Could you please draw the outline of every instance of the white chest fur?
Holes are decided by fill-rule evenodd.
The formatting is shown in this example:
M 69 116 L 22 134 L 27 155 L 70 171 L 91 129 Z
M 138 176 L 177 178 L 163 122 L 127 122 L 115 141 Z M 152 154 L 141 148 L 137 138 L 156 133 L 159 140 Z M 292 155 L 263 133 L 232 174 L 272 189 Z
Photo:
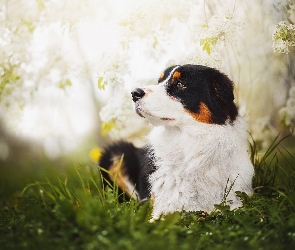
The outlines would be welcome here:
M 238 119 L 234 125 L 229 124 L 225 125 L 211 125 L 198 123 L 197 126 L 189 126 L 181 129 L 177 127 L 165 127 L 163 126 L 155 127 L 148 137 L 154 149 L 157 169 L 150 177 L 151 187 L 151 191 L 154 201 L 153 218 L 157 218 L 162 214 L 178 211 L 197 211 L 201 210 L 209 212 L 213 210 L 215 204 L 220 204 L 223 200 L 227 191 L 232 187 L 227 197 L 228 204 L 233 208 L 240 207 L 241 203 L 235 193 L 235 191 L 242 191 L 249 194 L 253 191 L 251 185 L 253 173 L 253 167 L 249 159 L 247 148 L 246 131 L 242 120 Z

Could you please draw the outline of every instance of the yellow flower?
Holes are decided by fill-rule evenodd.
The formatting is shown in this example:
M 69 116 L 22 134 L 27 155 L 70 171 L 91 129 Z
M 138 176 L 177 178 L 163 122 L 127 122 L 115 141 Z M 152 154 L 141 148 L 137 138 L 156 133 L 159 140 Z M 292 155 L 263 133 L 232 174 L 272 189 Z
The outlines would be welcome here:
M 94 147 L 94 149 L 93 147 L 89 153 L 89 157 L 93 162 L 98 163 L 98 162 L 100 158 L 102 153 L 102 149 L 98 147 Z

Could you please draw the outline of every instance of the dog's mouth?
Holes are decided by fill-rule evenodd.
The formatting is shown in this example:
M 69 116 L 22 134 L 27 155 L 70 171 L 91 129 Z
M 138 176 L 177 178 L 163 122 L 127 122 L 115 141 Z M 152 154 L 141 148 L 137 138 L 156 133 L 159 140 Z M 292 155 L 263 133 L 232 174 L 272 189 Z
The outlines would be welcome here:
M 143 110 L 139 107 L 137 107 L 139 106 L 135 107 L 135 110 L 137 114 L 141 117 L 149 119 L 150 118 L 166 121 L 171 121 L 175 120 L 174 118 L 162 117 L 160 117 L 156 116 L 145 110 Z

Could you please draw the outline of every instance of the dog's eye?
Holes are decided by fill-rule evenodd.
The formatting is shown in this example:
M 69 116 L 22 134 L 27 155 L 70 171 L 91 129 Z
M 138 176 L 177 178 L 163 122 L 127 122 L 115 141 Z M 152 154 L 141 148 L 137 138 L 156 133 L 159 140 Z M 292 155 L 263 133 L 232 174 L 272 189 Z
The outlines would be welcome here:
M 176 86 L 180 89 L 185 89 L 186 87 L 184 84 L 179 81 L 177 81 Z

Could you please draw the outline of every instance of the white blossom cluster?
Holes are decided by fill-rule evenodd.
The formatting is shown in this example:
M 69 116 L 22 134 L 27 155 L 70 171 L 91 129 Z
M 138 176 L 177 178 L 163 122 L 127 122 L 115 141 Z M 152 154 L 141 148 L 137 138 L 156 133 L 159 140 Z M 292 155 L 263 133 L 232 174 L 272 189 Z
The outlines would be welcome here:
M 173 18 L 183 22 L 187 21 L 189 14 L 193 1 L 191 0 L 185 1 L 180 4 L 178 0 L 162 1 L 153 0 L 147 1 L 133 1 L 133 4 L 130 11 L 131 12 L 127 12 L 120 22 L 121 25 L 126 27 L 126 36 L 131 37 L 136 36 L 143 37 L 159 35 L 165 36 L 168 29 L 170 32 L 173 27 Z
M 48 0 L 44 2 L 46 8 L 44 8 L 43 21 L 47 23 L 52 23 L 58 21 L 62 24 L 67 25 L 76 24 L 82 20 L 95 16 L 95 9 L 99 6 L 99 2 L 95 0 L 65 0 L 61 1 L 55 0 Z M 57 13 L 60 16 L 57 19 Z M 40 1 L 35 1 L 38 2 Z
M 189 63 L 193 63 L 205 65 L 211 67 L 217 68 L 221 68 L 222 64 L 222 51 L 224 46 L 229 45 L 233 46 L 237 41 L 237 33 L 243 29 L 243 23 L 235 20 L 230 13 L 225 13 L 221 15 L 215 15 L 211 17 L 208 23 L 199 28 L 197 28 L 193 34 L 193 40 L 196 44 L 199 43 L 203 51 L 195 51 L 195 53 L 191 53 L 186 59 Z
M 8 105 L 6 98 L 13 93 L 13 90 L 21 84 L 20 81 L 21 76 L 26 74 L 25 67 L 30 59 L 30 53 L 28 53 L 28 48 L 30 44 L 32 37 L 32 26 L 30 26 L 30 21 L 32 17 L 32 10 L 29 11 L 28 16 L 22 18 L 21 8 L 23 6 L 18 6 L 16 1 L 9 2 L 0 4 L 0 31 L 1 35 L 0 40 L 0 78 L 1 84 L 0 97 L 0 101 L 6 105 Z M 24 24 L 18 27 L 20 20 L 23 20 Z M 34 6 L 31 6 L 33 10 Z
M 226 13 L 212 16 L 207 25 L 202 27 L 189 23 L 189 19 L 196 14 L 192 12 L 194 1 L 187 1 L 179 5 L 176 0 L 168 1 L 169 0 L 161 1 L 152 0 L 146 2 L 144 1 L 134 4 L 129 13 L 124 16 L 120 22 L 122 29 L 123 38 L 119 43 L 120 50 L 116 50 L 108 56 L 99 69 L 98 85 L 103 90 L 107 84 L 114 88 L 116 98 L 130 104 L 130 95 L 117 86 L 123 85 L 125 88 L 129 81 L 134 81 L 132 68 L 137 67 L 139 62 L 132 64 L 132 60 L 140 53 L 140 57 L 146 58 L 146 62 L 143 62 L 146 67 L 144 71 L 148 71 L 148 65 L 158 64 L 160 59 L 166 57 L 176 59 L 177 54 L 173 55 L 166 53 L 171 44 L 183 36 L 184 44 L 180 43 L 178 49 L 182 56 L 179 61 L 170 61 L 163 68 L 173 64 L 186 63 L 201 64 L 216 68 L 220 68 L 222 64 L 222 49 L 224 45 L 233 45 L 236 41 L 237 32 L 242 29 L 243 24 L 233 18 L 230 14 Z M 101 111 L 100 117 L 104 125 L 102 131 L 114 137 L 129 139 L 136 136 L 130 135 L 129 127 L 124 125 L 130 121 L 134 123 L 144 125 L 141 129 L 135 130 L 137 136 L 142 138 L 147 132 L 149 127 L 141 121 L 142 119 L 134 114 L 129 105 L 116 105 L 122 101 L 116 101 L 112 97 Z M 189 34 L 186 38 L 185 29 L 187 29 Z M 146 78 L 148 79 L 155 76 L 151 74 Z M 187 45 L 194 49 L 186 48 Z
M 130 93 L 125 91 L 121 89 L 120 93 L 118 93 L 111 97 L 108 103 L 101 109 L 100 113 L 100 117 L 103 122 L 102 125 L 103 129 L 112 139 L 116 140 L 123 139 L 128 140 L 132 142 L 137 146 L 143 146 L 146 140 L 142 137 L 149 131 L 150 127 L 147 123 L 145 119 L 141 119 L 134 111 L 132 107 Z
M 120 84 L 124 82 L 124 76 L 129 73 L 128 68 L 128 62 L 130 58 L 129 57 L 127 53 L 120 48 L 121 49 L 116 50 L 115 49 L 116 53 L 114 52 L 109 54 L 103 59 L 98 71 L 99 81 L 98 79 L 99 87 L 100 89 L 104 89 L 106 85 L 111 85 L 112 87 L 116 87 L 116 85 L 122 85 Z
M 53 32 L 47 36 L 46 32 L 42 33 L 42 30 L 51 28 L 55 26 L 62 27 L 64 32 L 67 33 L 68 28 L 72 28 L 82 20 L 91 16 L 93 8 L 98 2 L 94 0 L 81 1 L 79 0 L 68 0 L 64 1 L 50 0 L 39 1 L 31 0 L 26 1 L 10 0 L 0 2 L 0 83 L 0 106 L 4 105 L 8 106 L 16 103 L 22 104 L 26 96 L 31 95 L 40 85 L 45 83 L 49 79 L 53 78 L 60 88 L 67 84 L 67 78 L 71 69 L 71 65 L 74 66 L 70 59 L 64 56 L 61 47 L 58 35 Z M 44 48 L 39 48 L 42 43 Z M 45 48 L 48 44 L 49 49 Z
M 286 6 L 291 4 L 293 0 L 273 0 L 273 4 L 277 7 L 275 8 L 281 9 L 286 8 Z
M 122 37 L 113 53 L 106 55 L 99 68 L 98 75 L 98 82 L 99 88 L 104 89 L 106 85 L 111 86 L 114 90 L 114 95 L 101 110 L 100 117 L 103 125 L 102 132 L 107 133 L 113 138 L 123 138 L 131 141 L 138 145 L 144 143 L 144 137 L 150 129 L 150 127 L 145 120 L 136 115 L 131 105 L 130 88 L 136 86 L 144 85 L 152 79 L 156 79 L 166 65 L 157 72 L 150 68 L 151 65 L 160 64 L 159 58 L 165 58 L 166 50 L 169 46 L 169 41 L 172 37 L 173 29 L 176 23 L 184 23 L 188 19 L 191 5 L 194 1 L 187 1 L 181 4 L 174 0 L 170 0 L 160 1 L 153 0 L 149 1 L 132 1 L 131 7 L 129 12 L 125 13 L 119 22 L 121 29 Z
M 292 86 L 289 91 L 289 98 L 287 99 L 286 106 L 281 109 L 280 108 L 279 115 L 284 126 L 290 128 L 294 128 L 295 124 L 295 86 Z
M 218 53 L 218 52 L 215 48 L 213 52 L 209 54 L 206 52 L 202 50 L 195 50 L 194 53 L 190 53 L 186 58 L 185 60 L 187 63 L 194 64 L 198 64 L 203 65 L 214 68 L 219 69 L 221 68 L 222 64 L 222 58 L 221 53 Z
M 164 55 L 169 44 L 169 40 L 172 39 L 171 35 L 175 27 L 175 23 L 179 22 L 183 25 L 187 25 L 185 23 L 189 17 L 191 7 L 195 1 L 191 0 L 186 1 L 180 4 L 177 0 L 166 0 L 162 1 L 152 0 L 147 1 L 143 0 L 130 0 L 130 9 L 122 15 L 118 21 L 120 28 L 121 38 L 118 42 L 117 40 L 118 46 L 114 48 L 113 53 L 107 55 L 99 69 L 98 76 L 104 78 L 105 83 L 112 85 L 117 83 L 126 84 L 119 75 L 128 74 L 131 78 L 135 67 L 137 66 L 133 62 L 135 57 L 140 56 L 152 61 L 158 61 Z M 147 66 L 151 62 L 146 62 Z
M 205 25 L 200 29 L 197 30 L 196 36 L 198 40 L 201 40 L 210 38 L 214 39 L 217 43 L 221 41 L 225 43 L 231 43 L 229 44 L 236 43 L 237 41 L 237 32 L 242 30 L 244 28 L 244 24 L 241 22 L 233 18 L 233 16 L 229 13 L 225 13 L 222 15 L 215 15 L 211 17 L 207 25 Z
M 295 25 L 291 24 L 287 25 L 285 21 L 282 21 L 277 24 L 277 25 L 272 37 L 273 41 L 273 50 L 276 52 L 288 54 L 289 52 L 289 48 L 293 46 L 295 46 Z

